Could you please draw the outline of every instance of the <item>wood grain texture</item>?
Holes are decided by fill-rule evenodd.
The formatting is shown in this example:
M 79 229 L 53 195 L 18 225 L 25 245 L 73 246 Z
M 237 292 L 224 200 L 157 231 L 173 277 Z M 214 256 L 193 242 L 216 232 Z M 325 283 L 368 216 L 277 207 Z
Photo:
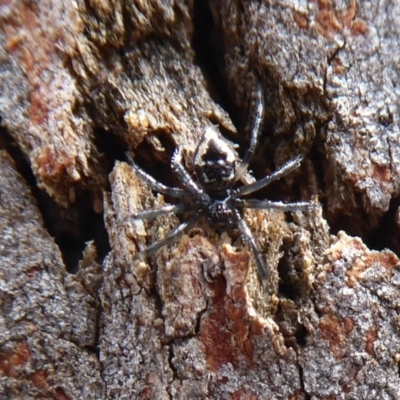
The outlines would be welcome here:
M 1 136 L 0 175 L 0 397 L 10 399 L 340 399 L 398 399 L 400 391 L 399 364 L 399 247 L 399 145 L 398 66 L 400 5 L 393 1 L 256 1 L 220 0 L 207 3 L 184 1 L 19 1 L 3 3 L 0 10 L 0 112 L 6 140 Z M 275 212 L 249 211 L 244 214 L 269 268 L 270 301 L 265 304 L 252 256 L 236 232 L 217 232 L 203 220 L 185 236 L 148 259 L 137 259 L 137 252 L 164 236 L 180 222 L 176 215 L 143 222 L 130 218 L 135 211 L 162 205 L 169 200 L 149 189 L 122 158 L 127 150 L 144 169 L 168 185 L 177 184 L 169 165 L 175 147 L 181 147 L 190 173 L 193 152 L 206 126 L 217 125 L 229 140 L 240 144 L 239 155 L 246 147 L 257 79 L 263 88 L 267 107 L 261 141 L 247 180 L 264 176 L 298 154 L 306 154 L 302 167 L 260 195 L 284 201 L 305 200 L 317 195 L 322 206 L 308 214 L 283 215 Z M 86 245 L 77 274 L 68 273 L 58 247 L 44 221 L 29 188 L 37 183 L 67 213 L 87 201 L 97 213 L 103 213 L 111 249 L 99 266 L 98 249 L 92 241 Z M 37 182 L 25 181 L 7 143 L 11 138 L 29 163 Z

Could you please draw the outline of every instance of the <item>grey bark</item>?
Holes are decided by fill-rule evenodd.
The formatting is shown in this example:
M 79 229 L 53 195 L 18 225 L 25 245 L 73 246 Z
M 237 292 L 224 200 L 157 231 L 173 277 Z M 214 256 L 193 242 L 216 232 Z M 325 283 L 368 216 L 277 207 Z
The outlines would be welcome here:
M 28 186 L 5 150 L 0 155 L 0 175 L 0 398 L 134 399 L 400 399 L 399 359 L 399 260 L 392 250 L 373 251 L 363 242 L 382 234 L 378 245 L 398 251 L 399 142 L 398 107 L 400 8 L 396 2 L 294 1 L 212 1 L 208 4 L 214 25 L 208 51 L 217 81 L 200 68 L 193 37 L 203 21 L 193 24 L 201 8 L 189 1 L 153 1 L 145 2 L 34 2 L 19 1 L 3 5 L 0 12 L 0 111 L 4 128 L 23 152 L 40 187 L 68 212 L 88 196 L 96 213 L 103 213 L 111 250 L 100 267 L 94 243 L 87 243 L 77 275 L 68 273 L 54 239 L 49 235 Z M 308 214 L 297 213 L 290 219 L 275 212 L 246 212 L 245 217 L 269 266 L 270 301 L 265 303 L 250 252 L 235 232 L 218 233 L 203 221 L 175 243 L 146 260 L 135 258 L 138 251 L 164 236 L 180 222 L 174 215 L 150 222 L 136 221 L 130 217 L 137 210 L 161 206 L 165 198 L 150 191 L 124 161 L 110 160 L 98 149 L 101 138 L 121 143 L 150 173 L 168 165 L 174 148 L 182 146 L 188 169 L 192 172 L 191 156 L 206 126 L 217 125 L 232 141 L 247 144 L 256 80 L 263 86 L 267 108 L 260 146 L 251 166 L 256 176 L 263 176 L 299 153 L 307 155 L 302 167 L 268 192 L 281 200 L 305 200 L 318 194 L 321 207 Z M 216 99 L 222 86 L 237 127 Z M 171 184 L 177 183 L 167 170 L 157 175 Z M 108 178 L 106 161 L 115 162 Z

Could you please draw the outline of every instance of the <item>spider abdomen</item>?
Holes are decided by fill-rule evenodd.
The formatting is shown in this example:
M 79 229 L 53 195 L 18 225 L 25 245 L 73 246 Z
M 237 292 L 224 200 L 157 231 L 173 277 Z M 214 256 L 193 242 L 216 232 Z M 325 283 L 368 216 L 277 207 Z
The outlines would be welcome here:
M 214 127 L 208 127 L 205 131 L 195 154 L 194 161 L 197 176 L 200 183 L 207 191 L 222 191 L 232 186 L 235 176 L 235 172 L 237 164 L 237 159 L 235 153 L 228 143 Z

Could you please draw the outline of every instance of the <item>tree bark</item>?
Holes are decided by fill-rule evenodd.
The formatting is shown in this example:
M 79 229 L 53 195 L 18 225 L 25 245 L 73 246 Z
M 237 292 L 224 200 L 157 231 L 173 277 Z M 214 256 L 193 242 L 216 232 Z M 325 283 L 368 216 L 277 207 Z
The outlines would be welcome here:
M 313 2 L 220 0 L 216 1 L 96 1 L 33 2 L 20 0 L 2 5 L 0 12 L 0 110 L 2 121 L 0 164 L 0 397 L 8 399 L 142 399 L 400 399 L 399 250 L 400 141 L 399 136 L 399 30 L 400 6 L 395 2 L 317 1 Z M 288 202 L 318 198 L 320 206 L 309 213 L 288 215 L 270 211 L 245 211 L 245 216 L 269 269 L 269 297 L 265 302 L 252 254 L 234 230 L 220 233 L 203 220 L 179 239 L 147 259 L 137 258 L 137 252 L 167 235 L 181 221 L 174 215 L 147 222 L 131 218 L 137 210 L 161 207 L 168 199 L 151 191 L 124 159 L 127 150 L 149 174 L 171 186 L 180 184 L 171 171 L 170 161 L 175 149 L 182 147 L 186 166 L 193 173 L 192 155 L 205 129 L 214 124 L 244 155 L 254 112 L 254 93 L 258 81 L 263 89 L 266 106 L 262 135 L 246 181 L 263 177 L 297 155 L 306 155 L 300 168 L 258 195 Z M 88 205 L 104 219 L 110 248 L 81 232 L 83 216 L 88 212 Z M 68 269 L 68 253 L 59 236 L 66 232 L 87 242 L 76 271 Z

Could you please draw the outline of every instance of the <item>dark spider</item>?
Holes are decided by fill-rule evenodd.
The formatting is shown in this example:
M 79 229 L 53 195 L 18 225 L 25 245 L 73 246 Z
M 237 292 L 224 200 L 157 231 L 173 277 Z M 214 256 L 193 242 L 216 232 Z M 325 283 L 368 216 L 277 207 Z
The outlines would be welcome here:
M 316 203 L 308 202 L 285 203 L 254 199 L 242 199 L 241 197 L 255 192 L 288 174 L 299 167 L 303 157 L 300 155 L 285 164 L 272 174 L 252 183 L 237 188 L 233 188 L 247 170 L 259 138 L 264 106 L 262 90 L 259 86 L 257 92 L 258 102 L 251 137 L 250 145 L 242 161 L 238 160 L 233 150 L 215 128 L 207 128 L 200 141 L 194 154 L 193 163 L 198 182 L 194 181 L 182 163 L 181 150 L 176 151 L 172 159 L 172 168 L 182 183 L 183 188 L 168 187 L 157 181 L 134 163 L 131 156 L 127 153 L 128 160 L 135 171 L 152 189 L 168 196 L 178 198 L 182 203 L 174 205 L 166 205 L 160 208 L 140 211 L 133 216 L 134 219 L 153 219 L 159 216 L 175 213 L 179 214 L 189 212 L 193 212 L 190 218 L 182 223 L 168 234 L 165 238 L 148 246 L 143 252 L 139 253 L 148 255 L 173 241 L 196 223 L 204 215 L 210 224 L 229 229 L 238 228 L 244 240 L 248 242 L 254 255 L 265 294 L 267 297 L 267 271 L 265 263 L 262 259 L 250 229 L 242 216 L 243 208 L 258 209 L 268 209 L 282 211 L 308 211 L 314 207 Z

